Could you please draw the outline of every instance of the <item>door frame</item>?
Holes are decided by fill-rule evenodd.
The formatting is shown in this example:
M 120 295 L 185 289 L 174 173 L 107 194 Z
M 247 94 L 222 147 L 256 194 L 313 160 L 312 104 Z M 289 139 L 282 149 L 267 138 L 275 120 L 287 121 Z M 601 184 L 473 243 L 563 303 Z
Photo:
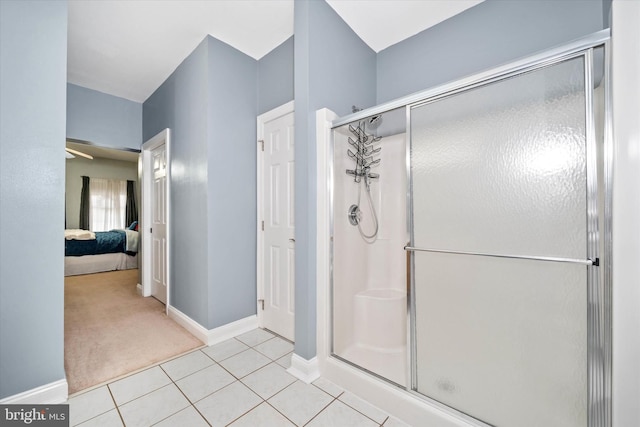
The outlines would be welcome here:
M 264 288 L 265 284 L 263 279 L 264 271 L 264 237 L 262 227 L 264 204 L 264 200 L 262 175 L 264 171 L 264 157 L 263 153 L 264 147 L 264 128 L 266 123 L 290 113 L 294 113 L 294 100 L 282 105 L 262 114 L 257 117 L 257 142 L 256 147 L 257 153 L 256 172 L 256 192 L 257 196 L 256 227 L 256 292 L 257 297 L 256 304 L 256 308 L 259 327 L 263 327 L 263 320 L 262 309 L 258 301 L 264 298 Z
M 140 224 L 139 228 L 142 238 L 142 245 L 141 249 L 142 257 L 142 295 L 146 297 L 151 296 L 152 284 L 152 274 L 151 251 L 146 248 L 151 248 L 151 235 L 148 231 L 148 224 L 152 223 L 151 212 L 151 191 L 153 180 L 153 169 L 151 151 L 165 144 L 166 168 L 166 259 L 166 276 L 167 298 L 165 310 L 167 314 L 170 306 L 171 248 L 171 178 L 170 129 L 166 128 L 147 141 L 143 143 L 139 162 L 139 169 L 141 185 L 141 196 L 142 202 Z

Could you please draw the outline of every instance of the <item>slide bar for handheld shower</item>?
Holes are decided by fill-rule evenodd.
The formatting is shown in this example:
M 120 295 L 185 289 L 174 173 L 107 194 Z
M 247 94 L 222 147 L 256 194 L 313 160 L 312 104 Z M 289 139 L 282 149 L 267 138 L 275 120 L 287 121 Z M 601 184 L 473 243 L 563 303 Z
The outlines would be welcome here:
M 599 257 L 594 260 L 588 259 L 585 260 L 579 259 L 552 257 L 528 256 L 519 255 L 497 254 L 458 251 L 444 250 L 421 248 L 406 246 L 404 248 L 405 251 L 413 251 L 426 252 L 450 254 L 481 256 L 502 258 L 517 259 L 541 261 L 568 263 L 579 264 L 589 266 L 599 266 Z

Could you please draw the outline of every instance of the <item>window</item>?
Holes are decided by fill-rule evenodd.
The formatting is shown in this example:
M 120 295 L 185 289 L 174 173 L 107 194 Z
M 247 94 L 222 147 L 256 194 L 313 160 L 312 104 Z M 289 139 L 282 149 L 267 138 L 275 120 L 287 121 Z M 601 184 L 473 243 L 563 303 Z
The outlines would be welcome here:
M 122 180 L 110 180 L 106 179 L 92 178 L 90 182 L 90 211 L 89 218 L 91 231 L 108 231 L 114 229 L 125 229 L 125 213 L 126 207 L 127 185 L 126 181 Z

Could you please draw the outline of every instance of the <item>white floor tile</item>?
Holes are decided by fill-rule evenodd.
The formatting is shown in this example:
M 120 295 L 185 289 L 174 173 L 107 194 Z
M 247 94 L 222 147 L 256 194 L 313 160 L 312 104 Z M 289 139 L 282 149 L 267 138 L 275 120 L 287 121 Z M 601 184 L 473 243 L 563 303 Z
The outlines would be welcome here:
M 146 427 L 163 420 L 189 406 L 189 402 L 173 383 L 123 405 L 118 408 L 127 427 Z
M 287 341 L 278 337 L 275 337 L 271 339 L 255 346 L 254 345 L 254 349 L 265 355 L 273 360 L 275 360 L 294 350 L 294 345 Z
M 161 367 L 172 380 L 176 381 L 198 371 L 214 364 L 215 362 L 202 352 L 198 350 L 168 362 L 161 365 Z
M 262 367 L 271 362 L 271 360 L 265 356 L 252 349 L 249 349 L 243 352 L 224 360 L 219 363 L 232 374 L 237 378 L 241 378 Z
M 300 381 L 297 381 L 268 400 L 271 405 L 293 422 L 298 425 L 304 425 L 333 400 L 331 396 L 312 385 L 306 384 Z
M 293 352 L 292 352 L 285 355 L 277 360 L 276 361 L 278 364 L 286 369 L 288 369 L 291 365 L 291 359 Z
M 223 360 L 248 349 L 249 347 L 243 343 L 233 338 L 218 344 L 202 349 L 203 352 L 214 360 L 218 362 Z
M 314 381 L 313 384 L 334 397 L 337 397 L 344 392 L 344 390 L 331 382 L 321 377 Z
M 339 400 L 361 413 L 380 424 L 385 421 L 388 415 L 376 407 L 349 392 L 344 392 L 339 398 Z
M 380 425 L 363 415 L 339 401 L 340 400 L 336 400 L 310 422 L 306 425 L 309 427 L 342 427 L 346 426 L 353 427 L 376 427 Z
M 242 379 L 242 382 L 259 395 L 265 400 L 271 397 L 283 389 L 290 384 L 296 381 L 296 378 L 286 372 L 284 368 L 277 364 L 272 363 L 248 375 Z
M 255 329 L 243 334 L 236 337 L 235 338 L 241 341 L 247 345 L 252 347 L 270 339 L 276 336 L 262 329 Z
M 104 386 L 76 396 L 68 400 L 70 415 L 70 425 L 73 426 L 81 423 L 113 409 L 116 407 L 107 387 Z
M 109 384 L 109 387 L 116 403 L 119 406 L 132 400 L 158 389 L 171 383 L 170 379 L 159 366 L 157 366 L 146 370 Z
M 210 426 L 192 405 L 181 411 L 165 419 L 159 423 L 154 425 L 156 427 L 207 427 Z
M 123 423 L 117 410 L 113 409 L 103 414 L 89 420 L 79 425 L 79 427 L 123 427 Z
M 178 386 L 192 403 L 196 402 L 216 391 L 234 382 L 235 378 L 218 365 L 213 365 L 184 378 L 176 382 Z
M 294 427 L 295 425 L 288 420 L 281 414 L 268 404 L 265 402 L 252 410 L 231 424 L 232 427 L 254 427 L 258 426 L 263 427 Z
M 262 399 L 241 383 L 237 381 L 232 384 L 196 403 L 195 406 L 213 427 L 221 426 L 225 426 L 241 416 L 262 402 Z
M 397 418 L 390 417 L 385 421 L 384 426 L 385 427 L 411 427 L 411 426 L 397 419 Z

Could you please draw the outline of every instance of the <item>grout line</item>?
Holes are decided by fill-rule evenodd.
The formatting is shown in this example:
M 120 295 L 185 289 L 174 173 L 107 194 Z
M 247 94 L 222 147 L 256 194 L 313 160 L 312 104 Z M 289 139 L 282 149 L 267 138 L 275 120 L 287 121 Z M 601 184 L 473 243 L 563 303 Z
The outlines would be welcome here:
M 292 344 L 295 344 L 294 341 L 292 341 L 288 339 L 281 335 L 277 334 L 277 333 L 270 330 L 271 329 L 263 328 L 259 328 L 276 336 Z
M 202 417 L 209 426 L 211 426 L 211 424 L 195 406 L 173 379 L 168 375 L 164 370 L 161 365 L 160 367 L 170 379 L 172 383 L 185 398 L 189 404 L 187 407 L 182 409 L 175 413 L 170 415 L 162 420 L 161 420 L 154 424 L 154 425 L 159 423 L 169 418 L 186 409 L 190 406 L 194 408 L 198 414 Z M 212 366 L 214 365 L 209 365 Z M 205 369 L 207 368 L 202 368 Z M 201 371 L 196 371 L 199 372 Z
M 283 416 L 283 417 L 289 421 L 295 426 L 297 426 L 298 425 L 294 422 L 283 413 L 275 407 L 269 402 L 265 400 L 265 403 L 268 405 L 278 413 Z
M 176 383 L 176 381 L 179 381 L 195 374 L 218 364 L 218 363 L 214 361 L 211 359 L 209 360 L 212 360 L 213 364 L 209 365 L 208 365 L 180 378 L 178 378 L 174 380 L 169 374 L 161 365 L 159 366 L 163 371 L 170 379 L 172 382 Z
M 340 402 L 369 419 L 375 423 L 379 423 L 377 421 L 372 418 L 361 411 L 353 407 L 346 402 L 341 400 L 340 401 Z M 352 393 L 351 394 L 351 395 L 359 399 L 376 409 L 385 414 L 386 414 L 386 412 L 381 410 L 381 409 L 367 401 Z M 344 393 L 345 395 L 345 390 L 336 398 L 339 399 Z M 382 424 L 389 418 L 388 414 Z
M 333 397 L 332 395 L 332 400 L 325 406 L 315 415 L 306 423 L 303 425 L 306 426 L 310 423 L 324 411 L 332 404 L 338 399 Z
M 114 403 L 116 403 L 116 406 L 123 406 L 141 398 L 150 394 L 167 386 L 172 384 L 173 382 L 172 380 L 160 366 L 160 370 L 161 369 L 163 374 L 168 378 L 170 382 L 166 384 L 164 384 L 156 388 L 129 400 L 118 405 L 115 401 L 115 397 L 114 399 Z M 106 385 L 108 387 L 110 392 L 112 392 L 108 385 L 114 384 L 112 383 Z M 149 369 L 153 369 L 157 367 L 155 366 L 151 368 Z
M 205 355 L 214 361 L 214 362 L 219 363 L 232 357 L 252 347 L 249 346 L 243 342 L 234 337 L 211 346 L 206 346 L 200 349 Z M 213 357 L 203 351 L 204 348 L 209 348 L 214 347 L 230 340 L 234 340 L 247 347 L 247 348 L 244 349 L 238 352 L 224 358 L 225 359 L 220 359 L 220 361 L 215 360 Z
M 115 406 L 115 408 L 121 421 L 123 426 L 126 426 L 126 424 L 120 411 L 120 407 L 119 406 L 116 402 L 112 392 L 108 385 L 106 387 L 110 395 Z
M 255 409 L 263 403 L 267 402 L 259 395 L 253 390 L 245 384 L 241 383 L 241 384 L 247 388 L 254 394 L 258 396 L 262 401 L 260 402 L 256 405 L 252 407 L 248 410 L 230 422 L 226 424 L 227 426 L 235 422 L 249 413 Z

